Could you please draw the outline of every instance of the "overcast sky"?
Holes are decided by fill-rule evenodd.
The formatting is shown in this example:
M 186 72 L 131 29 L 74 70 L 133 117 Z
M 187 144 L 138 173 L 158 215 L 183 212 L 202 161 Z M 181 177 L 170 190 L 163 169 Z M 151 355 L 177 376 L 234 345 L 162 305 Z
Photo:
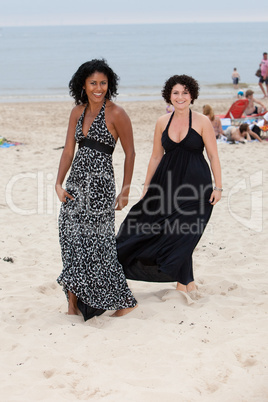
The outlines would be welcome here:
M 161 23 L 184 22 L 223 22 L 248 21 L 252 22 L 257 21 L 268 21 L 268 0 L 258 0 L 257 2 L 245 0 L 226 0 L 222 1 L 214 0 L 94 0 L 0 0 L 0 26 L 51 25 L 79 25 L 108 24 L 141 23 Z M 248 31 L 244 35 L 251 35 Z

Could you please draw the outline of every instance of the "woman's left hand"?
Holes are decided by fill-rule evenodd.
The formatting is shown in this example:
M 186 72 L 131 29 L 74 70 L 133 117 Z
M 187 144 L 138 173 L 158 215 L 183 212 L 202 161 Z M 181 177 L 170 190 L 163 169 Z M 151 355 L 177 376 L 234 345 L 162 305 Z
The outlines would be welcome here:
M 115 206 L 115 210 L 122 210 L 128 203 L 128 195 L 124 195 L 122 192 L 117 196 Z
M 221 191 L 217 190 L 213 190 L 212 194 L 211 192 L 211 196 L 209 200 L 209 203 L 210 201 L 211 205 L 215 205 L 218 201 L 220 201 L 222 193 L 221 195 Z

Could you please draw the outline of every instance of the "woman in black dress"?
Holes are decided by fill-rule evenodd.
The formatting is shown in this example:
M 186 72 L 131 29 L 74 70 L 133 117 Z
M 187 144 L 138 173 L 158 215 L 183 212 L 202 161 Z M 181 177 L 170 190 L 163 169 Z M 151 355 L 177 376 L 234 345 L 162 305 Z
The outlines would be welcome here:
M 196 80 L 186 75 L 174 75 L 167 80 L 162 91 L 162 95 L 165 101 L 174 107 L 173 115 L 165 114 L 158 119 L 155 130 L 153 149 L 146 176 L 142 198 L 137 204 L 133 206 L 120 228 L 117 237 L 117 248 L 119 261 L 123 266 L 126 277 L 130 279 L 137 280 L 160 282 L 177 282 L 177 289 L 186 292 L 196 289 L 194 281 L 192 265 L 192 254 L 209 220 L 213 206 L 220 200 L 222 190 L 221 171 L 214 131 L 210 121 L 207 117 L 199 113 L 191 111 L 190 106 L 198 96 L 199 86 Z M 204 146 L 206 150 L 216 186 L 212 187 L 211 173 L 203 154 Z
M 115 316 L 124 315 L 136 306 L 136 301 L 127 285 L 123 270 L 117 259 L 115 232 L 115 209 L 122 209 L 128 202 L 128 194 L 132 175 L 135 156 L 131 123 L 129 117 L 123 109 L 113 103 L 110 99 L 117 94 L 118 77 L 104 60 L 92 60 L 81 65 L 73 76 L 69 84 L 70 94 L 74 97 L 76 105 L 71 112 L 65 146 L 61 157 L 56 184 L 56 192 L 62 204 L 59 219 L 59 230 L 63 269 L 58 279 L 58 283 L 62 285 L 69 302 L 68 314 L 78 314 L 80 310 L 86 320 L 107 310 L 116 310 Z M 124 175 L 121 192 L 115 200 L 115 184 L 112 160 L 112 153 L 119 137 L 125 154 Z M 71 170 L 65 188 L 61 187 L 70 166 Z M 75 144 L 79 145 L 74 158 Z

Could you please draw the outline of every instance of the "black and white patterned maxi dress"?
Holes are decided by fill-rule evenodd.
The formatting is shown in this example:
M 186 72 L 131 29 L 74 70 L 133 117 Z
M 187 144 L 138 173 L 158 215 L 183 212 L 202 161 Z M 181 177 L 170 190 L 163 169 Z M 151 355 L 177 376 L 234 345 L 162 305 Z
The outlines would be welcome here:
M 84 110 L 77 123 L 75 135 L 76 142 L 79 143 L 79 148 L 74 158 L 69 176 L 66 182 L 66 191 L 73 196 L 74 200 L 67 199 L 66 203 L 62 203 L 59 218 L 59 231 L 63 270 L 57 280 L 67 295 L 68 289 L 78 297 L 78 307 L 83 313 L 85 320 L 102 313 L 106 310 L 114 310 L 136 306 L 136 301 L 128 287 L 121 264 L 118 262 L 115 235 L 115 184 L 111 153 L 106 153 L 105 148 L 114 149 L 116 141 L 107 128 L 105 120 L 105 101 L 98 115 L 93 122 L 86 137 L 90 144 L 86 146 L 80 146 L 86 141 L 82 129 L 86 108 Z

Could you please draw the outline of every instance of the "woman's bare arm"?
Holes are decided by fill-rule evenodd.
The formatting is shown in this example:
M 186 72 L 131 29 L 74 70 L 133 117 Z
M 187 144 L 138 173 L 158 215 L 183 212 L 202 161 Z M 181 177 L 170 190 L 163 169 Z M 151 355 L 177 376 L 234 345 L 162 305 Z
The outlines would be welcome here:
M 72 199 L 74 198 L 69 194 L 68 194 L 66 190 L 62 188 L 62 184 L 69 169 L 71 165 L 73 159 L 75 147 L 75 132 L 77 121 L 78 111 L 78 107 L 75 107 L 72 111 L 70 115 L 69 123 L 67 133 L 65 145 L 62 154 L 59 165 L 58 173 L 56 181 L 55 187 L 58 197 L 61 202 L 66 202 L 66 197 Z

